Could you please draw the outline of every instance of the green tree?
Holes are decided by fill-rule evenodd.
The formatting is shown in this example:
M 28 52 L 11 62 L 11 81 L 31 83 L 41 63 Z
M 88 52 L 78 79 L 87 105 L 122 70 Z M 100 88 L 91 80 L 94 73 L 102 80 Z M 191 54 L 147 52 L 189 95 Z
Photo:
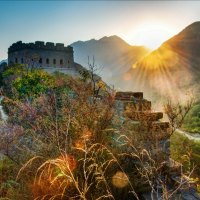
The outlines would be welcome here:
M 4 91 L 8 97 L 12 98 L 12 99 L 16 98 L 23 99 L 31 99 L 36 97 L 43 93 L 44 93 L 49 89 L 53 88 L 55 84 L 55 79 L 51 75 L 44 71 L 39 69 L 32 69 L 30 70 L 26 67 L 22 65 L 15 65 L 7 68 L 3 73 Z

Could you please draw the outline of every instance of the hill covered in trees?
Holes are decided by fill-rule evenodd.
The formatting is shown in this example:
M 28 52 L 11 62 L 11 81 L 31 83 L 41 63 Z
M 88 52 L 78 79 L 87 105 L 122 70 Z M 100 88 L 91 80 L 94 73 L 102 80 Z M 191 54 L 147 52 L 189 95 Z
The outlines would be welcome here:
M 168 166 L 168 139 L 172 133 L 169 124 L 159 121 L 164 114 L 152 112 L 150 102 L 144 99 L 142 93 L 126 92 L 117 93 L 108 87 L 100 80 L 93 79 L 94 74 L 90 73 L 74 78 L 60 73 L 50 74 L 38 69 L 29 69 L 22 65 L 8 66 L 2 73 L 3 81 L 3 92 L 4 98 L 2 103 L 8 116 L 8 120 L 1 122 L 0 146 L 1 156 L 0 165 L 2 173 L 0 180 L 0 193 L 3 198 L 18 199 L 57 199 L 67 200 L 71 198 L 87 200 L 94 199 L 144 199 L 148 196 L 160 196 L 164 199 L 176 198 L 188 192 L 181 188 L 190 188 L 191 172 L 187 170 L 182 172 L 180 166 Z M 173 179 L 174 173 L 179 177 L 183 178 L 180 183 Z M 183 107 L 181 114 L 187 111 L 187 107 Z M 169 104 L 166 110 L 171 113 Z M 175 126 L 180 123 L 177 117 Z

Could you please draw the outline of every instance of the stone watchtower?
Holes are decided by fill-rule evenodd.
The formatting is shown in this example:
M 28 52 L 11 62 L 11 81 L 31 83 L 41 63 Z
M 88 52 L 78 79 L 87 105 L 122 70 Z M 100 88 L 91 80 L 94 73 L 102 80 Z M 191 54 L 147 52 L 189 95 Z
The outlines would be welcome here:
M 49 42 L 45 43 L 41 41 L 37 41 L 34 43 L 22 43 L 22 41 L 18 41 L 10 46 L 8 49 L 8 64 L 26 64 L 31 67 L 36 67 L 44 69 L 50 72 L 56 71 L 63 71 L 67 70 L 69 71 L 73 71 L 74 67 L 73 47 L 69 46 L 65 47 L 64 44 L 60 43 L 56 43 L 56 44 Z

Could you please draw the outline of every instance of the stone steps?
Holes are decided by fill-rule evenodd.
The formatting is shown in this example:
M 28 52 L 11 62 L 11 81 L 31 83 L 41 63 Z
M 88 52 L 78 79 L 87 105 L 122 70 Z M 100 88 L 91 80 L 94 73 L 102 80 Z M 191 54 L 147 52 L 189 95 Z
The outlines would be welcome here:
M 168 176 L 167 183 L 169 186 L 174 185 L 176 186 L 176 180 L 173 179 L 174 176 L 180 178 L 181 174 L 180 166 L 176 166 L 171 164 L 170 159 L 170 138 L 171 130 L 169 122 L 162 122 L 161 120 L 163 117 L 163 112 L 155 112 L 151 110 L 151 102 L 143 98 L 143 93 L 123 92 L 117 92 L 115 98 L 115 104 L 117 113 L 120 118 L 123 118 L 123 124 L 127 123 L 132 131 L 133 137 L 135 137 L 135 134 L 138 134 L 138 139 L 135 141 L 136 143 L 141 142 L 143 148 L 148 150 L 150 154 L 152 159 L 160 161 L 160 159 L 165 159 L 166 164 L 164 164 L 162 169 L 158 169 L 163 171 L 163 173 L 167 172 Z M 171 199 L 184 199 L 186 200 L 193 199 L 195 200 L 200 199 L 196 191 L 192 192 L 190 191 L 183 191 L 180 192 L 177 197 L 175 194 Z M 146 190 L 143 190 L 144 192 L 141 199 L 150 200 L 152 197 L 150 192 L 146 192 Z M 155 197 L 155 199 L 162 199 L 162 189 L 160 188 L 159 194 L 153 194 Z M 135 162 L 136 165 L 139 165 L 140 163 Z
M 125 110 L 140 111 L 151 111 L 151 102 L 145 99 L 139 99 L 135 101 L 126 101 L 124 102 Z
M 143 99 L 143 93 L 141 92 L 116 92 L 115 96 L 115 100 L 128 101 L 135 99 Z
M 163 117 L 163 113 L 161 112 L 155 112 L 151 110 L 151 101 L 149 101 L 143 98 L 143 93 L 139 92 L 117 92 L 115 98 L 115 104 L 116 110 L 119 116 L 130 119 L 131 121 L 138 122 L 143 131 L 145 131 L 156 136 L 158 140 L 168 137 L 170 132 L 170 126 L 169 122 L 164 122 L 160 121 Z
M 151 122 L 159 120 L 163 118 L 163 113 L 161 112 L 154 112 L 138 111 L 139 112 L 135 111 L 125 111 L 124 113 L 126 117 L 130 118 L 131 120 L 138 121 L 144 121 Z
M 155 121 L 157 122 L 152 122 L 152 126 L 153 130 L 158 131 L 167 131 L 170 127 L 170 126 L 169 122 L 165 122 Z

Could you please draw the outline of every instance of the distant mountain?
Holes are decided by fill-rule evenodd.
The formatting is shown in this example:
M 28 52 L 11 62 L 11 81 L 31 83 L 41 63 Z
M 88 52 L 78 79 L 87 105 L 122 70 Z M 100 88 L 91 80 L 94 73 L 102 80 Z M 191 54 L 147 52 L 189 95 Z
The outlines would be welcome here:
M 7 64 L 7 59 L 5 60 L 0 61 L 0 72 L 2 72 Z M 6 64 L 5 65 L 5 63 L 6 63 Z
M 128 70 L 137 61 L 145 56 L 149 51 L 148 49 L 142 46 L 132 46 L 127 43 L 118 36 L 111 36 L 109 37 L 104 37 L 98 40 L 93 39 L 86 41 L 78 41 L 71 44 L 74 49 L 74 57 L 76 62 L 79 63 L 85 67 L 88 67 L 88 55 L 90 58 L 90 64 L 94 55 L 96 66 L 103 70 L 99 73 L 104 79 L 106 81 L 110 83 L 115 83 L 117 77 Z
M 7 59 L 0 61 L 0 65 L 5 62 L 6 63 L 7 63 Z
M 179 33 L 167 41 L 162 44 L 158 49 L 150 53 L 142 59 L 137 62 L 134 68 L 128 70 L 123 76 L 127 74 L 131 77 L 126 85 L 131 86 L 127 89 L 135 88 L 133 89 L 138 90 L 144 91 L 150 95 L 160 94 L 166 96 L 172 96 L 176 98 L 179 97 L 188 91 L 196 90 L 200 90 L 200 26 L 200 22 L 195 22 L 187 27 Z

